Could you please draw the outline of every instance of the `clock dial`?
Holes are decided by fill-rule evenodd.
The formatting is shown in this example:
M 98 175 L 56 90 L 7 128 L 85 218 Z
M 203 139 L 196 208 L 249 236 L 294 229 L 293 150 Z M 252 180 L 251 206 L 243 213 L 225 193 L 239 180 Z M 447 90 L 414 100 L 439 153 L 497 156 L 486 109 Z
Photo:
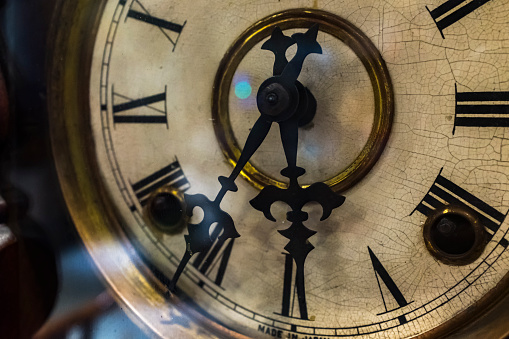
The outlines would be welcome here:
M 509 5 L 493 1 L 332 1 L 267 1 L 263 3 L 218 1 L 104 0 L 98 18 L 86 87 L 89 94 L 85 130 L 102 197 L 112 209 L 111 217 L 121 225 L 122 242 L 130 248 L 128 263 L 136 262 L 148 284 L 157 284 L 165 303 L 131 303 L 135 315 L 161 336 L 172 337 L 170 305 L 180 299 L 227 335 L 257 337 L 312 338 L 358 337 L 363 338 L 388 338 L 446 334 L 503 291 L 508 270 L 509 146 L 507 123 L 509 36 L 506 23 Z M 113 287 L 120 291 L 123 261 L 116 262 L 116 270 L 101 262 L 101 255 L 92 254 Z M 90 245 L 92 253 L 102 246 Z

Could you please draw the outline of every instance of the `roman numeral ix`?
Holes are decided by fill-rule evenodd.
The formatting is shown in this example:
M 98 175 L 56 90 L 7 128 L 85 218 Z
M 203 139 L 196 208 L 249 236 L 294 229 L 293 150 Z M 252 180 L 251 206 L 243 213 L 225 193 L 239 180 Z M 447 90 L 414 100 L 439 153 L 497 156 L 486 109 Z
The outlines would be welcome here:
M 472 127 L 509 127 L 509 92 L 456 92 L 456 102 L 455 117 L 453 133 L 454 134 L 457 126 Z
M 141 180 L 133 184 L 132 187 L 141 206 L 145 206 L 152 192 L 153 192 L 165 185 L 170 185 L 183 192 L 190 188 L 190 184 L 185 175 L 177 159 L 176 161 Z M 133 212 L 137 208 L 134 205 L 130 207 Z
M 481 222 L 487 230 L 490 238 L 496 233 L 506 216 L 483 201 L 452 182 L 441 175 L 442 169 L 427 194 L 417 206 L 412 213 L 417 211 L 427 216 L 434 210 L 443 206 L 451 204 L 462 205 L 476 211 Z
M 444 3 L 438 7 L 430 11 L 428 7 L 426 6 L 440 32 L 441 36 L 444 38 L 443 30 L 453 24 L 480 7 L 486 3 L 491 0 L 449 0 Z
M 166 108 L 167 105 L 166 86 L 164 92 L 134 100 L 113 91 L 112 99 L 113 107 L 113 120 L 115 124 L 164 124 L 168 125 L 167 113 Z M 119 98 L 124 102 L 121 103 L 115 103 Z M 145 112 L 142 108 L 146 108 Z

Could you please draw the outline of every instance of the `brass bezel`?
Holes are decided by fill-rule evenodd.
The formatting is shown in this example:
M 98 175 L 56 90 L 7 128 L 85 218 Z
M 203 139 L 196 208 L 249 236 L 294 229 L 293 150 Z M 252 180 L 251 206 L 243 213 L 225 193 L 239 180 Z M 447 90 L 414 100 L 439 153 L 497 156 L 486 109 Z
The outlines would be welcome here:
M 150 322 L 149 318 L 174 309 L 184 313 L 191 321 L 191 327 L 172 326 L 171 338 L 209 338 L 214 337 L 243 339 L 247 337 L 220 326 L 176 298 L 165 299 L 166 288 L 144 263 L 127 237 L 121 225 L 119 216 L 100 177 L 94 153 L 94 143 L 90 124 L 89 83 L 93 46 L 101 14 L 107 0 L 76 0 L 72 1 L 60 0 L 57 5 L 49 40 L 48 71 L 48 103 L 53 154 L 63 194 L 69 211 L 81 238 L 102 277 L 116 300 L 137 325 L 156 336 L 165 337 L 164 329 L 156 322 Z M 491 338 L 502 338 L 507 332 L 506 317 L 494 317 L 491 310 L 507 312 L 509 278 L 507 274 L 499 285 L 474 305 L 450 321 L 418 337 L 423 338 L 436 338 L 443 337 L 469 324 L 466 329 L 476 338 L 480 335 Z M 122 263 L 122 275 L 108 269 L 117 266 Z M 461 338 L 470 337 L 464 333 Z M 210 334 L 203 334 L 205 329 Z
M 213 89 L 212 118 L 217 139 L 224 155 L 229 163 L 234 167 L 240 157 L 241 149 L 234 135 L 229 118 L 229 98 L 231 85 L 236 69 L 246 54 L 258 43 L 270 36 L 275 26 L 279 27 L 283 30 L 295 28 L 308 28 L 317 22 L 320 26 L 320 30 L 337 38 L 351 48 L 362 62 L 369 75 L 372 84 L 374 95 L 374 121 L 370 135 L 363 149 L 354 161 L 346 168 L 331 178 L 323 181 L 336 192 L 343 192 L 357 183 L 370 171 L 382 153 L 389 137 L 394 113 L 394 98 L 391 80 L 385 63 L 377 48 L 365 34 L 348 21 L 338 16 L 324 11 L 313 9 L 293 9 L 274 14 L 259 21 L 242 33 L 226 53 L 221 62 L 217 72 Z M 262 172 L 249 162 L 240 173 L 244 178 L 258 189 L 271 185 L 282 188 L 286 188 L 288 184 L 277 180 Z
M 429 252 L 436 258 L 445 264 L 457 266 L 470 264 L 480 257 L 486 245 L 486 238 L 484 228 L 476 214 L 476 212 L 468 208 L 457 205 L 446 205 L 442 207 L 435 209 L 427 218 L 423 228 L 423 236 L 425 244 Z M 468 251 L 462 254 L 453 255 L 445 252 L 438 247 L 431 235 L 432 227 L 439 218 L 449 214 L 460 216 L 467 220 L 471 224 L 474 229 L 475 239 L 472 248 Z

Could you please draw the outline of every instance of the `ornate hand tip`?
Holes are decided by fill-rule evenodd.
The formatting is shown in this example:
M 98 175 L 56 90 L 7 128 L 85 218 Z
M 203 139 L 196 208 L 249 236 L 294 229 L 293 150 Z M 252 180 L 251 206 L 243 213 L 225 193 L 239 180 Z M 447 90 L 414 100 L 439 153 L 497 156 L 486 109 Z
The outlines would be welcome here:
M 346 198 L 340 195 L 336 195 L 335 193 L 331 192 L 332 194 L 327 197 L 324 198 L 328 200 L 328 203 L 326 203 L 322 204 L 323 209 L 322 216 L 319 221 L 323 221 L 327 219 L 330 215 L 334 209 L 340 206 L 344 203 L 345 199 Z
M 315 24 L 305 33 L 296 33 L 292 35 L 292 39 L 296 41 L 308 54 L 314 53 L 318 54 L 322 54 L 322 49 L 320 44 L 316 41 L 319 28 L 319 24 Z
M 320 24 L 316 23 L 315 24 L 311 26 L 307 32 L 305 34 L 311 37 L 315 40 L 316 40 L 319 29 L 319 25 Z
M 284 53 L 291 46 L 296 43 L 291 37 L 284 35 L 280 27 L 276 26 L 273 31 L 270 38 L 262 45 L 261 50 L 267 50 L 271 51 L 275 53 Z
M 310 201 L 316 201 L 321 205 L 323 210 L 321 220 L 322 221 L 326 220 L 330 215 L 334 209 L 342 205 L 345 201 L 345 197 L 337 194 L 327 185 L 323 183 L 319 182 L 312 185 L 305 189 L 310 198 Z

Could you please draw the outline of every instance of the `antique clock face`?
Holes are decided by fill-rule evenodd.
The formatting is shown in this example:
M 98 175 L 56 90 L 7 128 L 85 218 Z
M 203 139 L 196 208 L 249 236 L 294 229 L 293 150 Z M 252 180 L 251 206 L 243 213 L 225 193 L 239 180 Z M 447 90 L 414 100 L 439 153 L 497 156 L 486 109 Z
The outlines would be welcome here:
M 51 104 L 56 116 L 52 127 L 55 155 L 67 201 L 82 238 L 104 277 L 138 323 L 162 337 L 186 336 L 317 338 L 402 338 L 445 335 L 481 314 L 494 301 L 504 295 L 509 267 L 507 214 L 509 207 L 509 56 L 508 3 L 496 1 L 417 0 L 413 1 L 217 1 L 107 0 L 92 5 L 84 1 L 60 5 L 62 18 L 55 32 Z M 190 324 L 197 324 L 204 329 L 197 335 Z

